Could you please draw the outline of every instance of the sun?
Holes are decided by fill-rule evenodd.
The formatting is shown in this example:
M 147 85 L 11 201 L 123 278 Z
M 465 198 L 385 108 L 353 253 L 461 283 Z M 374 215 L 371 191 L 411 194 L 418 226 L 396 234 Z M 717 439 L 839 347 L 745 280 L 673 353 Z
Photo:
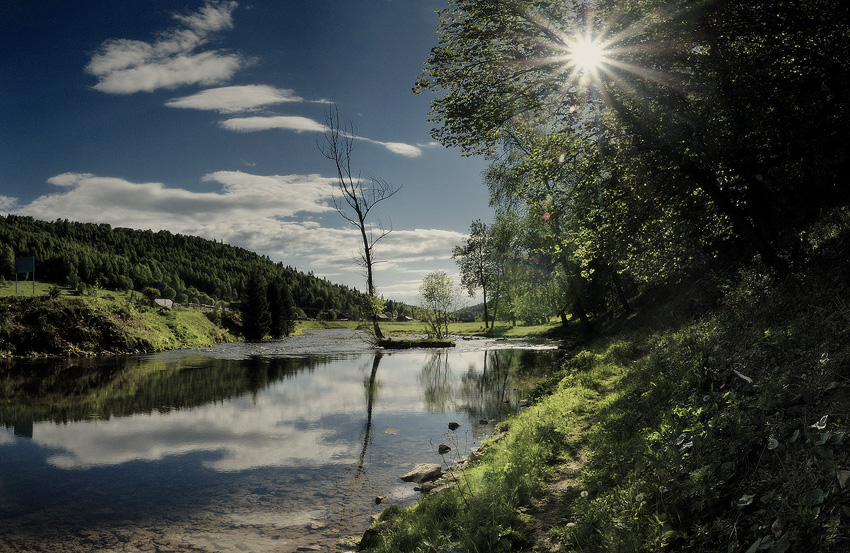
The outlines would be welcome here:
M 598 71 L 602 65 L 608 61 L 606 54 L 606 44 L 600 40 L 595 40 L 586 36 L 573 41 L 567 45 L 567 56 L 577 72 L 588 73 L 594 73 Z

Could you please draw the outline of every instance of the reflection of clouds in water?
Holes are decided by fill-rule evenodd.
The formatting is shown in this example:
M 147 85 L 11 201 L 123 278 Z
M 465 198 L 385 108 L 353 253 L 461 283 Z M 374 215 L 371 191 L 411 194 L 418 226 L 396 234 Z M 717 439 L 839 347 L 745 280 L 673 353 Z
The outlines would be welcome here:
M 0 446 L 14 443 L 15 439 L 11 430 L 5 431 L 0 431 Z
M 362 447 L 362 433 L 366 418 L 367 391 L 372 355 L 360 357 L 329 359 L 328 363 L 273 383 L 267 388 L 226 401 L 195 408 L 57 425 L 50 423 L 36 423 L 33 441 L 42 446 L 54 450 L 47 459 L 52 466 L 67 469 L 78 469 L 137 461 L 157 461 L 169 456 L 207 452 L 204 467 L 221 472 L 267 467 L 318 466 L 353 462 Z M 457 390 L 450 391 L 448 400 L 438 409 L 430 405 L 418 377 L 434 355 L 433 351 L 384 353 L 377 375 L 373 416 L 384 415 L 383 423 L 391 426 L 396 415 L 415 416 L 429 412 L 437 414 L 455 406 Z M 484 351 L 454 352 L 449 358 L 447 380 L 454 385 L 458 379 L 454 371 L 482 365 Z M 0 433 L 0 444 L 15 440 L 7 433 Z
M 235 471 L 258 467 L 336 464 L 349 462 L 357 446 L 356 441 L 349 443 L 330 440 L 338 431 L 322 427 L 320 419 L 327 416 L 354 415 L 364 411 L 361 378 L 355 373 L 344 379 L 335 371 L 322 369 L 297 379 L 279 382 L 254 396 L 246 395 L 224 403 L 207 405 L 200 408 L 118 418 L 102 421 L 73 423 L 61 426 L 48 423 L 37 424 L 33 441 L 45 447 L 62 450 L 47 459 L 52 466 L 69 469 L 119 464 L 131 461 L 155 461 L 169 456 L 198 452 L 214 452 L 220 456 L 215 460 L 205 461 L 204 466 L 217 471 Z

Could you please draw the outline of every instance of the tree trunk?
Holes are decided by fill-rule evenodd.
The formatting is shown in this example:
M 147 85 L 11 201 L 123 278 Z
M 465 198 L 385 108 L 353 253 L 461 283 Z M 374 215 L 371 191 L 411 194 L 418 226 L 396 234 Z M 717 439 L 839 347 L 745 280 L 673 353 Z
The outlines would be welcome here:
M 488 328 L 488 323 L 489 319 L 487 301 L 487 293 L 486 286 L 482 286 L 483 293 L 484 311 L 484 316 L 485 330 L 489 329 Z

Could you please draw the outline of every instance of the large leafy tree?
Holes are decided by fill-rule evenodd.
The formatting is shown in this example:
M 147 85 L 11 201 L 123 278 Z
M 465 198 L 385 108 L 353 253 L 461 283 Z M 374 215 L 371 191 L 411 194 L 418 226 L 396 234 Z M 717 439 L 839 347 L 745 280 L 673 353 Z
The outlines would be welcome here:
M 679 242 L 698 255 L 715 255 L 747 248 L 778 269 L 792 259 L 799 232 L 825 208 L 850 203 L 850 189 L 842 185 L 848 177 L 847 88 L 850 76 L 849 4 L 840 0 L 657 1 L 571 0 L 457 0 L 441 13 L 440 44 L 434 48 L 415 89 L 438 93 L 431 105 L 435 139 L 471 154 L 504 155 L 503 145 L 512 143 L 526 149 L 524 162 L 539 187 L 559 183 L 554 195 L 585 192 L 560 218 L 583 219 L 581 225 L 570 225 L 613 271 L 620 271 L 615 261 L 652 253 L 655 230 L 694 226 Z M 544 158 L 536 157 L 525 131 L 529 126 L 542 137 L 538 144 L 560 140 L 578 148 Z M 597 71 L 577 62 L 576 55 L 588 38 L 606 48 Z M 563 190 L 571 181 L 563 175 L 586 176 L 585 160 L 600 160 L 593 188 L 585 178 L 572 178 L 573 190 Z M 564 160 L 564 169 L 552 179 L 545 178 L 555 160 Z

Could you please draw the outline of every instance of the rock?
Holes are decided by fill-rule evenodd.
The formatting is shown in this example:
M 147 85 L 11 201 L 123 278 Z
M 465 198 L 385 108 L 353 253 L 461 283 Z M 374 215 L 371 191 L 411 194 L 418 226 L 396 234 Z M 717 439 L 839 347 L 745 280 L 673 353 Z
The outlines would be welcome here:
M 386 501 L 386 496 L 376 496 L 374 500 L 375 504 L 377 505 L 381 504 L 385 499 Z
M 450 431 L 454 431 L 458 429 L 461 425 L 459 423 L 455 422 L 451 422 L 447 424 Z
M 444 455 L 449 452 L 453 449 L 449 446 L 444 444 L 440 444 L 438 447 L 438 452 L 440 455 Z
M 436 480 L 442 476 L 442 469 L 440 465 L 436 464 L 418 464 L 409 472 L 399 477 L 406 482 L 415 482 L 419 484 L 430 481 Z
M 382 522 L 367 529 L 364 533 L 358 545 L 358 550 L 361 551 L 369 549 L 380 544 L 380 536 L 381 532 L 386 530 L 390 525 L 386 522 Z

